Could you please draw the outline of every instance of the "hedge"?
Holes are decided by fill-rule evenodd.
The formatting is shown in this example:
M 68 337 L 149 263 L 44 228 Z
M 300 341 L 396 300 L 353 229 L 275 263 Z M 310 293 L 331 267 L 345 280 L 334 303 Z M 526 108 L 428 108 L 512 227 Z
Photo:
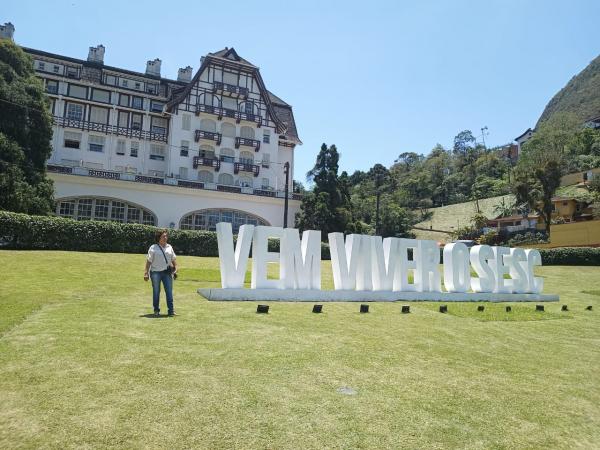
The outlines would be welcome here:
M 53 216 L 36 216 L 0 211 L 0 248 L 26 250 L 53 250 L 131 253 L 146 253 L 149 247 L 154 241 L 154 235 L 159 228 L 145 225 L 103 221 L 78 221 L 71 219 Z M 218 256 L 216 232 L 179 230 L 169 229 L 169 242 L 174 248 L 177 254 L 197 256 Z M 275 252 L 279 251 L 279 240 L 269 240 L 269 250 Z M 322 242 L 322 259 L 329 259 L 329 246 Z
M 539 249 L 542 259 L 543 265 L 566 265 L 589 266 L 600 266 L 600 248 L 584 247 L 564 247 L 566 248 Z

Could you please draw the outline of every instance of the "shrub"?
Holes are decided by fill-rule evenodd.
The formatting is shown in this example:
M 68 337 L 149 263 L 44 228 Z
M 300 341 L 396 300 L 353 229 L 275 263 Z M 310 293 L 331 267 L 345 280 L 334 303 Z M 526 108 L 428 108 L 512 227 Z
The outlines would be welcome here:
M 131 253 L 146 253 L 149 247 L 154 241 L 154 237 L 157 227 L 137 224 L 125 224 L 116 222 L 92 221 L 78 221 L 71 219 L 53 216 L 36 216 L 0 211 L 0 248 L 30 250 L 53 250 Z M 169 229 L 169 242 L 178 254 L 197 256 L 218 256 L 218 247 L 216 233 L 207 231 L 194 231 Z M 329 245 L 321 242 L 322 259 L 330 259 Z M 269 251 L 279 252 L 279 240 L 269 240 Z
M 582 247 L 564 247 L 566 248 L 544 249 L 539 250 L 542 257 L 543 265 L 568 265 L 591 266 L 596 266 L 600 265 L 600 248 Z

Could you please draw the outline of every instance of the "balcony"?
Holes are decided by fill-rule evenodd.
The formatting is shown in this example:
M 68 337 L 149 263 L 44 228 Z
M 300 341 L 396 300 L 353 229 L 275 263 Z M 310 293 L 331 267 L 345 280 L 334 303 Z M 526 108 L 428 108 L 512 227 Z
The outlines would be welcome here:
M 198 157 L 194 157 L 193 162 L 193 168 L 196 169 L 200 166 L 206 167 L 210 167 L 214 168 L 215 172 L 218 172 L 220 170 L 221 162 L 219 159 L 209 158 L 197 156 Z
M 224 185 L 218 184 L 216 187 L 218 192 L 219 191 L 233 193 L 241 193 L 242 191 L 241 187 L 236 186 Z
M 62 127 L 78 129 L 84 131 L 91 131 L 106 134 L 113 134 L 138 139 L 152 140 L 154 141 L 167 142 L 168 135 L 166 134 L 149 131 L 98 123 L 75 119 L 54 116 L 54 120 L 57 125 Z
M 262 143 L 258 140 L 240 137 L 236 137 L 235 142 L 235 148 L 237 149 L 241 146 L 246 146 L 254 148 L 255 152 L 258 152 L 260 149 L 260 145 Z
M 237 98 L 247 98 L 249 91 L 247 88 L 237 86 L 225 83 L 219 82 L 213 82 L 213 92 L 224 95 Z
M 260 168 L 258 165 L 246 163 L 239 162 L 235 162 L 234 165 L 234 174 L 238 174 L 240 172 L 247 172 L 252 173 L 256 178 L 259 174 Z
M 224 117 L 235 119 L 238 124 L 241 120 L 252 122 L 257 124 L 257 128 L 260 128 L 262 124 L 262 118 L 258 115 L 250 114 L 230 109 L 212 106 L 210 105 L 200 104 L 196 106 L 196 115 L 203 113 L 209 114 L 217 116 L 217 119 L 220 120 Z
M 202 139 L 216 142 L 217 145 L 220 145 L 222 136 L 220 133 L 211 132 L 207 131 L 200 130 L 196 130 L 195 133 L 195 142 L 197 142 Z

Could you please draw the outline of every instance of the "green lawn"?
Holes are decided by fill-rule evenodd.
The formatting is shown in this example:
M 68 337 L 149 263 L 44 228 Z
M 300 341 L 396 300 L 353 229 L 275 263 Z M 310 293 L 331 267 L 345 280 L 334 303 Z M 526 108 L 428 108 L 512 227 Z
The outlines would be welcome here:
M 538 272 L 545 277 L 546 293 L 560 293 L 562 302 L 546 304 L 546 313 L 534 313 L 535 304 L 513 304 L 513 313 L 504 312 L 505 304 L 485 304 L 485 312 L 477 312 L 475 304 L 449 304 L 449 314 L 440 314 L 436 303 L 412 303 L 409 315 L 400 314 L 400 303 L 371 303 L 371 313 L 361 315 L 355 303 L 324 304 L 324 315 L 311 314 L 311 304 L 272 303 L 269 315 L 256 315 L 254 303 L 208 302 L 195 293 L 199 286 L 220 286 L 217 258 L 180 257 L 181 275 L 175 286 L 176 318 L 145 318 L 151 311 L 151 286 L 142 280 L 144 255 L 0 251 L 6 266 L 0 282 L 0 448 L 206 448 L 210 449 L 391 448 L 600 448 L 600 267 L 544 267 Z M 331 286 L 329 263 L 325 263 L 324 284 Z M 565 302 L 571 311 L 559 311 Z

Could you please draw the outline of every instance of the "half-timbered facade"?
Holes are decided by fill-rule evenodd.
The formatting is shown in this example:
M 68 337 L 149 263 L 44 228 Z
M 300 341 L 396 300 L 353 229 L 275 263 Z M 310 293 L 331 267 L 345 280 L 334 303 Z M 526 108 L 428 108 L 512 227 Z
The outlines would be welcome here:
M 87 61 L 29 48 L 22 48 L 32 57 L 37 75 L 42 79 L 51 103 L 49 107 L 54 118 L 53 153 L 47 164 L 48 170 L 55 183 L 58 215 L 84 220 L 113 220 L 179 228 L 213 230 L 218 221 L 231 221 L 235 230 L 245 223 L 283 225 L 285 186 L 285 164 L 289 163 L 289 202 L 288 223 L 292 224 L 300 202 L 292 190 L 295 145 L 300 144 L 291 106 L 267 90 L 257 67 L 239 56 L 233 48 L 210 53 L 201 59 L 201 66 L 194 74 L 191 67 L 179 69 L 177 80 L 161 77 L 161 59 L 150 60 L 144 73 L 104 65 L 105 47 L 90 47 Z

